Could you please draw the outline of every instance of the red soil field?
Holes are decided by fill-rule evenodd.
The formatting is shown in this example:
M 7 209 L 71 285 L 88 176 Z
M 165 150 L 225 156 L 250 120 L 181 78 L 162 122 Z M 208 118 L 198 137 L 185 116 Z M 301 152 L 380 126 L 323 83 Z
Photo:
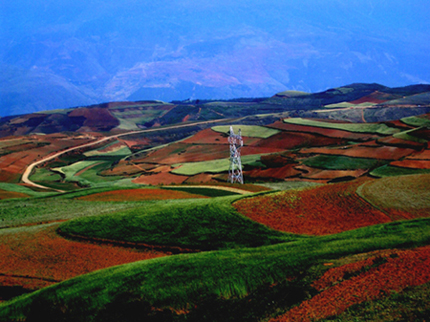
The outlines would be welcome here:
M 209 128 L 201 131 L 197 133 L 191 137 L 186 139 L 182 141 L 183 143 L 194 144 L 223 144 L 228 145 L 228 136 L 225 134 L 221 134 L 223 133 L 216 132 Z
M 307 154 L 309 153 L 318 154 L 339 155 L 351 157 L 369 158 L 373 159 L 390 160 L 396 160 L 410 155 L 416 152 L 416 150 L 391 146 L 385 146 L 373 147 L 357 145 L 352 145 L 345 148 L 311 148 L 303 149 L 299 152 Z
M 142 175 L 131 182 L 139 184 L 155 185 L 158 185 L 162 184 L 166 185 L 173 184 L 180 184 L 189 178 L 186 176 L 176 175 L 166 172 L 161 172 L 156 174 L 150 175 Z
M 29 197 L 29 195 L 22 193 L 18 192 L 8 191 L 1 189 L 0 190 L 0 200 L 6 199 L 17 198 L 25 198 Z
M 202 196 L 193 194 L 181 191 L 173 191 L 161 189 L 129 189 L 125 190 L 119 190 L 97 193 L 77 198 L 77 199 L 87 201 L 130 201 L 153 200 L 181 199 L 196 198 L 205 198 Z
M 87 127 L 93 130 L 101 128 L 110 128 L 115 127 L 119 125 L 119 121 L 114 117 L 110 114 L 109 110 L 104 108 L 95 107 L 93 108 L 84 108 L 74 109 L 70 112 L 68 116 L 72 118 L 75 117 L 85 117 L 86 119 L 83 124 L 84 127 Z
M 400 167 L 406 168 L 421 169 L 430 169 L 430 160 L 417 160 L 405 159 L 401 161 L 395 161 L 390 163 L 390 165 Z
M 313 168 L 303 165 L 299 165 L 294 168 L 300 170 L 307 172 L 301 174 L 301 178 L 316 180 L 329 181 L 337 178 L 348 177 L 353 177 L 357 178 L 366 173 L 367 171 L 366 169 L 348 170 L 329 170 Z
M 430 281 L 430 245 L 412 250 L 396 250 L 355 263 L 349 264 L 329 270 L 317 281 L 312 285 L 318 290 L 323 291 L 310 299 L 303 302 L 283 315 L 270 320 L 270 322 L 295 321 L 311 321 L 337 315 L 343 312 L 349 307 L 356 304 L 381 298 L 394 292 L 401 292 L 406 288 L 422 285 Z M 345 273 L 352 273 L 356 272 L 360 275 L 349 278 L 345 277 Z M 377 266 L 365 270 L 371 265 Z
M 202 183 L 216 183 L 217 181 L 213 179 L 212 180 L 213 176 L 212 174 L 205 173 L 201 173 L 190 177 L 186 180 L 184 182 L 185 184 Z
M 390 222 L 391 218 L 374 208 L 358 196 L 355 191 L 365 180 L 361 179 L 345 183 L 330 184 L 314 188 L 284 192 L 240 200 L 233 204 L 237 211 L 257 222 L 261 223 L 277 230 L 300 234 L 317 235 L 333 234 L 374 224 Z
M 405 140 L 397 138 L 391 136 L 391 137 L 382 138 L 377 140 L 377 142 L 383 145 L 396 146 L 404 148 L 420 149 L 426 146 L 425 145 L 425 144 L 417 142 Z
M 348 140 L 366 141 L 367 140 L 374 139 L 380 137 L 376 134 L 362 133 L 357 133 L 339 130 L 309 126 L 291 124 L 285 123 L 281 121 L 276 122 L 266 127 L 268 127 L 286 131 L 298 132 L 311 133 L 317 134 L 328 137 L 337 138 Z
M 229 157 L 229 150 L 227 145 L 194 145 L 181 142 L 169 145 L 164 148 L 154 151 L 150 154 L 142 159 L 138 159 L 139 162 L 143 162 L 165 164 L 171 164 L 187 162 L 192 162 L 205 161 Z
M 36 289 L 86 273 L 116 265 L 168 255 L 162 252 L 149 250 L 138 250 L 113 246 L 84 243 L 67 240 L 56 234 L 55 230 L 59 224 L 48 224 L 48 225 L 19 228 L 23 230 L 9 233 L 2 233 L 0 242 L 0 285 L 19 285 L 32 290 Z
M 430 160 L 430 149 L 427 149 L 415 154 L 408 157 L 408 159 L 425 160 Z
M 282 150 L 290 149 L 299 147 L 310 146 L 317 146 L 336 145 L 343 144 L 344 140 L 339 139 L 335 138 L 323 137 L 323 136 L 306 133 L 297 133 L 287 132 L 283 131 L 268 138 L 257 142 L 252 145 L 256 147 L 271 148 L 276 148 Z
M 154 164 L 136 163 L 132 161 L 126 161 L 122 160 L 112 169 L 108 169 L 101 172 L 101 175 L 106 176 L 130 175 L 148 171 L 154 169 L 155 165 Z
M 384 96 L 382 93 L 376 92 L 374 92 L 369 95 L 362 97 L 359 99 L 352 101 L 351 101 L 348 103 L 354 104 L 358 104 L 370 102 L 368 103 L 376 103 L 376 104 L 385 102 L 385 101 L 389 100 L 389 98 L 385 98 L 384 100 Z M 384 95 L 387 96 L 387 94 Z
M 281 167 L 265 169 L 254 169 L 249 171 L 245 171 L 244 174 L 245 179 L 249 178 L 254 179 L 279 179 L 281 180 L 287 178 L 300 176 L 301 172 L 295 169 L 295 164 L 290 164 Z

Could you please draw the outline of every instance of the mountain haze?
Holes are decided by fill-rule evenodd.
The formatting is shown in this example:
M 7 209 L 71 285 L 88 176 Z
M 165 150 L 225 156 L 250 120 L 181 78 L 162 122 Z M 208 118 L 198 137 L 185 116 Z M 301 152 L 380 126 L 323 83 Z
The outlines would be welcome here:
M 156 99 L 165 101 L 190 99 L 228 99 L 238 97 L 265 97 L 287 89 L 314 92 L 354 82 L 374 82 L 395 86 L 413 83 L 428 83 L 430 67 L 426 56 L 429 50 L 428 22 L 425 2 L 385 1 L 370 0 L 361 2 L 325 1 L 246 1 L 238 0 L 231 2 L 188 1 L 174 2 L 77 0 L 69 3 L 50 1 L 37 3 L 27 0 L 1 3 L 2 45 L 0 52 L 0 116 L 19 114 L 49 109 L 94 104 L 107 101 Z

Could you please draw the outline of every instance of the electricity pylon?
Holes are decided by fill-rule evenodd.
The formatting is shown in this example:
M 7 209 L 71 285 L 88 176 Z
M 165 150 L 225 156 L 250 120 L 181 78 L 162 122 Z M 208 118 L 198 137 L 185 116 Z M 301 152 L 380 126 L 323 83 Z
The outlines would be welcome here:
M 228 139 L 230 146 L 230 157 L 229 178 L 229 182 L 234 183 L 239 183 L 243 184 L 243 176 L 241 163 L 240 150 L 243 145 L 243 141 L 241 136 L 241 132 L 240 128 L 237 135 L 235 135 L 232 126 L 230 126 L 230 135 Z

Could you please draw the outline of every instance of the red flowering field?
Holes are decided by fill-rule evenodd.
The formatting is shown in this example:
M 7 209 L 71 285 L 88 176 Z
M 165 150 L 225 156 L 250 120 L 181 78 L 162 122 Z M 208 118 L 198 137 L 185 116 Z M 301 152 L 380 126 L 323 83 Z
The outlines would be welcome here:
M 139 250 L 108 245 L 98 245 L 67 240 L 56 234 L 57 224 L 44 225 L 20 228 L 20 232 L 16 230 L 1 235 L 0 242 L 0 285 L 20 285 L 28 289 L 36 289 L 86 273 L 116 265 L 168 255 L 166 253 L 150 250 Z
M 124 190 L 119 190 L 97 193 L 77 198 L 77 199 L 87 201 L 130 201 L 153 200 L 181 199 L 196 198 L 205 198 L 202 196 L 193 194 L 181 191 L 173 191 L 161 189 L 128 189 Z
M 400 292 L 407 288 L 421 285 L 430 282 L 430 245 L 411 250 L 394 250 L 381 252 L 377 255 L 358 262 L 345 265 L 328 270 L 323 276 L 312 284 L 320 293 L 290 310 L 286 314 L 270 320 L 270 322 L 295 321 L 312 321 L 340 314 L 352 305 L 377 299 L 394 292 Z
M 314 188 L 290 191 L 239 200 L 233 204 L 237 211 L 250 218 L 274 229 L 298 234 L 319 235 L 332 234 L 361 227 L 382 223 L 390 222 L 392 219 L 380 211 L 374 208 L 356 194 L 356 188 L 362 184 L 364 180 L 357 180 L 352 182 L 329 184 Z

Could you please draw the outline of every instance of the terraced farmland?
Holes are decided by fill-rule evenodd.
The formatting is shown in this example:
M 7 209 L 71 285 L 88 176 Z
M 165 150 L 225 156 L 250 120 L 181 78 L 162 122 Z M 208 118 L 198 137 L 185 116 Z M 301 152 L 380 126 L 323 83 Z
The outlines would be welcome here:
M 0 252 L 0 321 L 133 321 L 140 319 L 151 321 L 302 321 L 331 320 L 350 321 L 365 316 L 380 318 L 374 307 L 383 307 L 382 318 L 422 319 L 430 314 L 429 290 L 430 234 L 430 160 L 428 116 L 410 117 L 383 123 L 359 123 L 298 118 L 271 118 L 272 124 L 263 125 L 263 115 L 255 116 L 254 125 L 233 123 L 235 132 L 241 127 L 244 143 L 241 156 L 246 185 L 232 185 L 226 182 L 229 168 L 228 124 L 199 130 L 209 124 L 191 125 L 187 136 L 177 128 L 167 129 L 164 137 L 157 131 L 125 133 L 98 141 L 103 136 L 96 134 L 33 135 L 15 140 L 1 140 L 0 149 L 9 151 L 0 156 L 0 178 Z M 140 102 L 136 105 L 115 103 L 104 112 L 105 128 L 115 126 L 116 131 L 147 125 L 173 117 L 189 123 L 193 118 L 192 109 L 201 110 L 199 116 L 205 115 L 204 107 L 217 108 L 215 103 L 196 104 L 176 111 L 176 105 L 157 102 Z M 346 104 L 381 104 L 395 94 L 375 93 Z M 40 160 L 29 178 L 40 187 L 18 182 L 25 164 Z M 102 107 L 75 110 L 76 117 L 88 118 Z M 354 94 L 354 87 L 341 87 L 331 94 L 343 97 Z M 74 146 L 80 147 L 48 160 L 47 156 Z M 89 120 L 84 127 L 94 129 L 103 125 Z M 98 142 L 93 147 L 81 147 L 84 142 Z M 162 111 L 153 111 L 156 104 L 162 105 Z

